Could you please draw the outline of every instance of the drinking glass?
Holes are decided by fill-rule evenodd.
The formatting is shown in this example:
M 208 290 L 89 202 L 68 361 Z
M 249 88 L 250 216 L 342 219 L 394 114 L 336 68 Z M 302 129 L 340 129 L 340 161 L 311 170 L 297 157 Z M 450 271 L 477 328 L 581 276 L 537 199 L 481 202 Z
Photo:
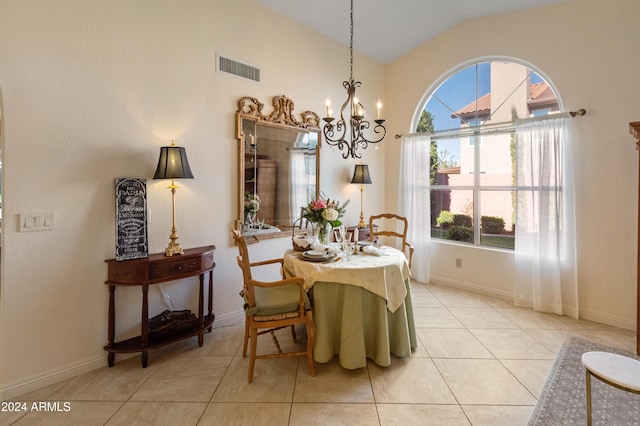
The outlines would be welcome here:
M 334 236 L 335 242 L 341 245 L 343 241 L 343 235 L 341 234 L 339 229 L 335 229 L 337 230 L 334 230 Z
M 350 260 L 353 253 L 354 247 L 354 243 L 348 240 L 344 240 L 342 243 L 342 249 L 344 254 L 347 261 Z
M 339 231 L 341 241 L 343 241 L 345 237 L 346 232 L 346 228 L 344 225 L 340 225 L 338 228 L 338 233 Z

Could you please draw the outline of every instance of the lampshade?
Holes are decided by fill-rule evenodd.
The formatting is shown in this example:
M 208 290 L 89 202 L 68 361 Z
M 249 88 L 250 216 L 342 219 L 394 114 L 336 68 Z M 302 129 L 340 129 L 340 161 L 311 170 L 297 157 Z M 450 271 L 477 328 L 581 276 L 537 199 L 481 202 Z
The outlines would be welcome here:
M 173 145 L 161 147 L 159 161 L 153 179 L 163 179 L 186 178 L 194 178 L 189 166 L 185 148 Z
M 360 184 L 370 184 L 372 183 L 369 172 L 368 165 L 359 164 L 355 166 L 354 173 L 352 178 L 351 183 Z

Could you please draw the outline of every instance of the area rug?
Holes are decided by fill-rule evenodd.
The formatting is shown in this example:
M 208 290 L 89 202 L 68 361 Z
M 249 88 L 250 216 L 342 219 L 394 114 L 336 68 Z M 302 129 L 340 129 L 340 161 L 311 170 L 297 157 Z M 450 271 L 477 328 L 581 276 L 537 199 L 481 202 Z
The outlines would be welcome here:
M 627 352 L 575 337 L 569 336 L 565 341 L 558 355 L 528 423 L 537 426 L 547 425 L 551 426 L 586 425 L 585 372 L 581 362 L 581 357 L 583 353 L 591 351 L 601 351 L 615 353 L 633 358 L 640 359 L 637 355 Z M 640 395 L 629 393 L 605 384 L 596 378 L 592 376 L 592 417 L 593 425 L 619 426 L 624 425 L 640 425 Z

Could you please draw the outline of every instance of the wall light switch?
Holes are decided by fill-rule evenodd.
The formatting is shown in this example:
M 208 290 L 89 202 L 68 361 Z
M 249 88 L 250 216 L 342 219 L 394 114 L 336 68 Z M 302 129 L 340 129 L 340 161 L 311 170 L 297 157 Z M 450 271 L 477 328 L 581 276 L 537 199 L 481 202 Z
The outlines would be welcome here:
M 45 212 L 41 213 L 20 213 L 20 232 L 27 232 L 38 231 L 51 230 L 55 229 L 55 212 Z

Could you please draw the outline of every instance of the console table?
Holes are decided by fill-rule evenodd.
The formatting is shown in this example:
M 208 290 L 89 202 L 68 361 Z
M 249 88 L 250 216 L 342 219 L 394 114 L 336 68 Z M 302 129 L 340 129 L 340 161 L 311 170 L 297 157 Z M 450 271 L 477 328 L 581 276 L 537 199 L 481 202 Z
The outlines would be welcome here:
M 352 226 L 347 228 L 347 232 L 352 232 L 352 234 L 357 227 L 358 231 L 358 240 L 361 241 L 369 241 L 370 239 L 370 230 L 368 226 L 361 228 L 360 228 L 356 226 Z M 374 229 L 377 231 L 378 226 L 374 224 Z
M 104 283 L 109 286 L 108 335 L 108 344 L 104 348 L 108 353 L 108 366 L 113 367 L 115 359 L 115 353 L 130 353 L 141 352 L 142 368 L 147 367 L 148 361 L 148 350 L 156 349 L 197 335 L 199 347 L 203 345 L 203 335 L 206 330 L 210 333 L 215 316 L 212 311 L 212 302 L 213 270 L 215 266 L 214 257 L 215 245 L 196 248 L 186 249 L 184 254 L 167 257 L 162 253 L 152 254 L 148 258 L 123 261 L 117 261 L 113 259 L 106 260 L 108 267 L 108 280 Z M 149 339 L 148 289 L 150 285 L 177 280 L 195 276 L 199 276 L 198 316 L 195 325 L 189 329 L 162 339 Z M 142 291 L 141 324 L 141 335 L 118 342 L 115 341 L 115 289 L 120 286 L 140 286 Z M 208 314 L 204 314 L 204 281 L 207 273 L 209 274 L 208 287 Z

